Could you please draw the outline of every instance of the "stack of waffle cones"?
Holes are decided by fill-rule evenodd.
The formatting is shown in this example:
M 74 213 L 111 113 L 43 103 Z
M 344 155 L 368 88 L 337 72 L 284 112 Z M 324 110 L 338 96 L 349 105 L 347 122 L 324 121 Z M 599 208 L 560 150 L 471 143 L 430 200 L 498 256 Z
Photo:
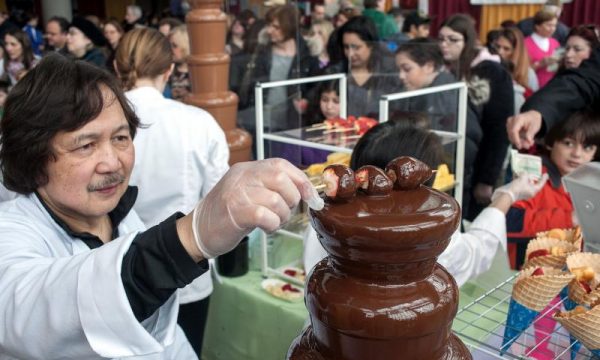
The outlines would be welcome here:
M 569 331 L 571 335 L 577 339 L 590 350 L 600 349 L 600 306 L 595 306 L 590 310 L 586 310 L 582 312 L 574 312 L 558 315 L 555 314 L 554 319 L 557 321 Z
M 575 276 L 571 274 L 551 267 L 541 267 L 544 275 L 532 275 L 539 268 L 531 267 L 521 271 L 515 282 L 512 293 L 512 297 L 514 300 L 530 309 L 537 311 L 542 311 L 560 292 Z
M 590 281 L 590 287 L 592 290 L 589 294 L 585 290 L 579 283 L 577 279 L 572 280 L 569 285 L 569 298 L 578 304 L 587 306 L 591 308 L 600 303 L 600 290 L 596 289 L 600 283 L 600 254 L 586 253 L 576 253 L 569 256 L 566 261 L 567 266 L 570 271 L 578 268 L 591 267 L 596 275 L 594 279 Z
M 560 269 L 564 268 L 566 261 L 568 255 L 575 252 L 579 251 L 579 248 L 567 241 L 557 239 L 548 237 L 541 237 L 530 241 L 527 248 L 525 257 L 526 261 L 523 267 L 524 268 L 545 266 Z M 541 250 L 543 249 L 550 251 L 552 249 L 556 250 L 553 255 L 552 253 L 543 256 L 539 256 L 529 259 L 530 254 L 535 251 Z

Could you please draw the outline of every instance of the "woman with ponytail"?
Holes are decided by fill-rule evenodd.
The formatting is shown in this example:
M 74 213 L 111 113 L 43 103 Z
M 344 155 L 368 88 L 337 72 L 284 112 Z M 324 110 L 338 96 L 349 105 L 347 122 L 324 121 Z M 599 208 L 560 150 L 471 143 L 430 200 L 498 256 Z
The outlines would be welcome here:
M 213 117 L 202 109 L 163 97 L 162 93 L 173 70 L 173 57 L 168 39 L 156 30 L 148 28 L 139 28 L 129 32 L 122 38 L 115 55 L 115 69 L 126 91 L 126 95 L 143 125 L 135 138 L 136 160 L 130 183 L 138 186 L 139 192 L 134 208 L 147 227 L 155 226 L 163 219 L 178 211 L 186 213 L 193 210 L 198 201 L 204 197 L 228 169 L 229 152 L 224 133 Z M 208 309 L 208 298 L 212 290 L 212 281 L 208 272 L 180 291 L 180 308 L 178 321 L 199 357 Z

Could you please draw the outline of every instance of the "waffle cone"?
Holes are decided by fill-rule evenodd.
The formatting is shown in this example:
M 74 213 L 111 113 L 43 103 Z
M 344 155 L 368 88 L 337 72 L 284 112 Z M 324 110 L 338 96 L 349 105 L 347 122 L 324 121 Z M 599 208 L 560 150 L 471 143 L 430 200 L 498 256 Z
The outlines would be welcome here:
M 560 292 L 574 277 L 572 274 L 549 267 L 541 267 L 545 275 L 537 276 L 530 275 L 537 269 L 532 267 L 521 271 L 513 287 L 512 296 L 514 300 L 530 309 L 537 311 L 542 311 Z
M 581 249 L 581 245 L 583 240 L 583 238 L 580 226 L 576 226 L 569 229 L 553 229 L 548 231 L 540 232 L 536 234 L 536 238 L 548 237 L 552 237 L 561 240 L 566 241 L 574 245 L 579 249 Z M 562 236 L 554 237 L 554 235 L 562 233 Z
M 592 307 L 600 303 L 600 290 L 596 289 L 600 283 L 600 254 L 586 253 L 574 253 L 567 257 L 566 263 L 569 270 L 576 268 L 589 266 L 593 269 L 596 275 L 594 280 L 589 283 L 593 290 L 590 294 L 586 293 L 584 289 L 578 284 L 577 280 L 573 280 L 569 285 L 569 298 L 579 304 L 589 306 L 587 307 Z
M 586 347 L 591 350 L 600 349 L 600 306 L 597 306 L 583 313 L 565 317 L 560 317 L 554 316 L 553 318 L 568 330 L 572 336 L 579 340 Z
M 584 305 L 590 307 L 600 304 L 600 290 L 594 290 L 589 294 L 579 285 L 578 281 L 575 279 L 569 283 L 568 294 L 569 298 L 575 302 L 580 305 Z
M 571 243 L 552 238 L 543 237 L 541 238 L 537 238 L 529 242 L 526 252 L 524 268 L 533 267 L 552 267 L 557 269 L 561 269 L 565 266 L 567 255 L 579 250 Z M 528 260 L 530 254 L 534 251 L 545 249 L 549 251 L 554 247 L 558 247 L 564 251 L 565 255 L 550 255 L 534 257 L 530 260 Z

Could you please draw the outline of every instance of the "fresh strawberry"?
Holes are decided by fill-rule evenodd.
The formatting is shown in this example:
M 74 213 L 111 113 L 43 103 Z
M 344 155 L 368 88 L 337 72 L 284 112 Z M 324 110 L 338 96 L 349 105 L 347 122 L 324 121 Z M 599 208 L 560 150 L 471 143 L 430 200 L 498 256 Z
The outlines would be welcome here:
M 357 188 L 365 190 L 368 188 L 369 184 L 369 177 L 368 170 L 364 168 L 366 167 L 362 167 L 356 171 L 355 175 L 355 179 L 357 186 Z
M 583 288 L 585 292 L 589 294 L 592 290 L 590 285 L 587 282 L 583 281 L 579 281 L 579 285 Z
M 346 199 L 352 198 L 356 191 L 355 173 L 347 166 L 338 164 L 334 164 L 326 167 L 323 173 L 323 180 L 326 186 L 325 193 L 331 200 Z
M 300 290 L 296 288 L 295 288 L 289 284 L 285 284 L 282 286 L 282 290 L 284 291 L 295 292 L 295 293 L 300 292 Z
M 390 161 L 386 167 L 385 172 L 394 183 L 394 187 L 403 190 L 410 190 L 415 189 L 428 180 L 432 176 L 433 172 L 428 165 L 418 160 L 408 156 L 401 156 Z
M 392 189 L 393 185 L 392 181 L 388 177 L 382 170 L 374 166 L 366 165 L 357 170 L 355 177 L 358 187 L 363 190 L 369 195 L 388 195 Z
M 528 255 L 528 260 L 530 260 L 536 257 L 545 256 L 550 255 L 550 252 L 546 249 L 541 249 L 533 251 Z
M 544 272 L 542 268 L 537 268 L 532 272 L 531 276 L 539 276 L 544 275 Z
M 284 269 L 284 274 L 289 276 L 292 277 L 296 276 L 297 272 L 295 270 L 291 269 L 286 269 L 285 271 Z

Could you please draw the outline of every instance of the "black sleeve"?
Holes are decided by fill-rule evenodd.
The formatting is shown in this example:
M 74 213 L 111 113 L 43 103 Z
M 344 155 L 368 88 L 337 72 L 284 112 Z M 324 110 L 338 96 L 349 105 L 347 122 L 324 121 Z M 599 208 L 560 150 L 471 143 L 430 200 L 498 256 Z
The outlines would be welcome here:
M 525 210 L 520 208 L 511 207 L 506 215 L 506 219 L 507 233 L 519 233 L 523 231 L 524 224 Z
M 138 321 L 142 321 L 152 315 L 178 288 L 182 288 L 204 273 L 209 269 L 208 261 L 204 260 L 196 264 L 187 253 L 180 241 L 176 229 L 176 220 L 184 215 L 178 212 L 161 223 L 137 235 L 123 259 L 121 276 L 127 297 L 134 313 Z
M 588 106 L 600 104 L 600 49 L 596 49 L 588 60 L 584 61 L 580 67 L 576 69 L 566 71 L 556 76 L 545 86 L 530 97 L 521 108 L 521 112 L 525 112 L 531 110 L 535 110 L 541 113 L 544 120 L 544 127 L 538 135 L 540 136 L 544 135 L 545 130 L 550 128 L 557 123 L 565 120 L 573 113 L 577 111 L 582 110 Z
M 483 136 L 477 157 L 477 162 L 476 171 L 474 175 L 474 184 L 481 183 L 494 186 L 499 177 L 502 169 L 502 165 L 505 158 L 509 143 L 506 128 L 506 122 L 508 118 L 514 114 L 514 93 L 513 84 L 511 76 L 500 64 L 487 61 L 482 64 L 481 77 L 485 77 L 489 80 L 490 92 L 490 99 L 484 106 L 482 114 L 481 125 Z

